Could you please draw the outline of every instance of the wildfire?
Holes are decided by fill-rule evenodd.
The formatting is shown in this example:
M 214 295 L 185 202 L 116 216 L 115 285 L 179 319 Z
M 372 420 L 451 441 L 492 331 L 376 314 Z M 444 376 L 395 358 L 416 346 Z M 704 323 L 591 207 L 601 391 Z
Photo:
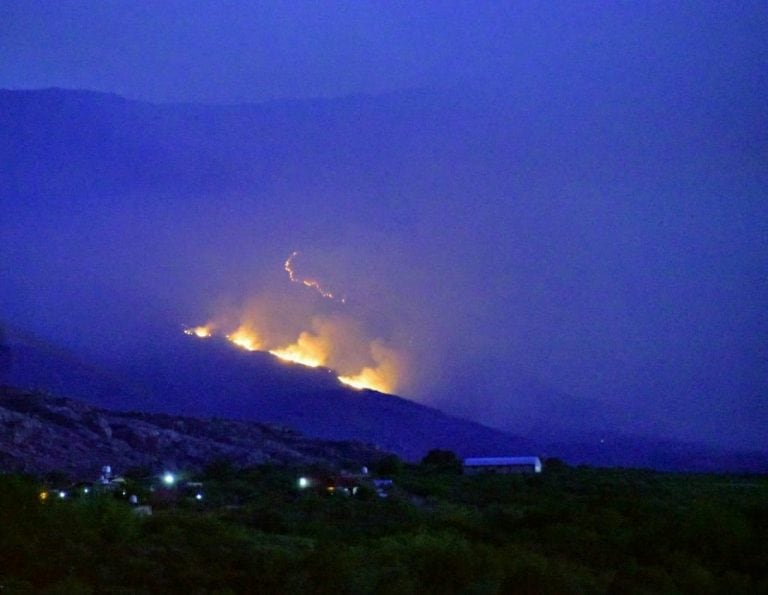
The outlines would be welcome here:
M 256 333 L 246 326 L 240 326 L 232 333 L 226 336 L 227 339 L 234 344 L 248 351 L 255 351 L 263 349 L 262 344 Z
M 229 342 L 247 351 L 265 351 L 282 360 L 313 368 L 327 366 L 332 347 L 327 338 L 306 331 L 301 333 L 296 342 L 281 348 L 267 349 L 257 333 L 247 325 L 241 325 L 233 332 L 224 336 Z M 368 389 L 391 394 L 396 386 L 397 372 L 392 357 L 392 350 L 384 349 L 375 340 L 371 346 L 372 354 L 378 365 L 374 367 L 364 367 L 358 374 L 340 375 L 336 376 L 341 383 L 359 390 Z M 208 325 L 183 330 L 185 334 L 201 338 L 212 337 L 212 330 Z
M 357 389 L 370 389 L 385 393 L 393 393 L 396 387 L 399 372 L 403 367 L 401 359 L 396 351 L 384 345 L 377 340 L 372 342 L 370 347 L 372 359 L 376 362 L 376 367 L 364 367 L 361 372 L 355 375 L 343 375 L 338 377 L 340 382 Z
M 267 352 L 282 360 L 313 368 L 324 367 L 333 372 L 341 383 L 356 389 L 369 389 L 392 394 L 400 384 L 401 376 L 406 367 L 400 353 L 380 339 L 370 339 L 361 323 L 347 314 L 317 315 L 284 307 L 274 300 L 250 300 L 242 311 L 221 316 L 204 325 L 184 329 L 185 334 L 200 338 L 207 338 L 220 333 L 231 343 L 244 350 Z M 288 274 L 290 281 L 311 288 L 327 299 L 339 299 L 314 280 L 299 278 L 293 267 L 293 262 L 299 253 L 294 251 L 284 263 L 284 269 Z M 290 338 L 303 328 L 293 343 Z M 290 334 L 286 334 L 287 329 L 293 329 Z M 224 331 L 233 329 L 229 334 Z
M 212 336 L 212 329 L 207 325 L 203 325 L 201 326 L 193 327 L 184 329 L 184 333 L 188 335 L 195 336 L 199 338 L 208 338 Z
M 284 348 L 271 350 L 269 352 L 279 358 L 288 361 L 304 365 L 310 367 L 318 367 L 326 364 L 331 350 L 331 345 L 327 339 L 319 335 L 310 333 L 305 331 L 300 334 L 296 342 Z
M 360 374 L 353 376 L 338 376 L 338 380 L 342 383 L 353 388 L 360 390 L 367 389 L 374 390 L 385 393 L 391 392 L 392 389 L 389 386 L 383 379 L 381 379 L 375 370 L 371 368 L 364 368 Z
M 287 259 L 284 264 L 284 270 L 288 273 L 290 281 L 294 283 L 299 283 L 315 290 L 324 298 L 332 300 L 338 300 L 342 303 L 346 303 L 346 297 L 338 298 L 332 293 L 323 289 L 318 281 L 311 279 L 302 279 L 298 277 L 293 267 L 293 260 L 299 255 L 299 251 L 294 251 Z
M 322 365 L 322 361 L 307 354 L 298 349 L 293 346 L 288 346 L 287 348 L 281 349 L 269 350 L 269 353 L 285 361 L 295 363 L 309 367 L 315 368 Z

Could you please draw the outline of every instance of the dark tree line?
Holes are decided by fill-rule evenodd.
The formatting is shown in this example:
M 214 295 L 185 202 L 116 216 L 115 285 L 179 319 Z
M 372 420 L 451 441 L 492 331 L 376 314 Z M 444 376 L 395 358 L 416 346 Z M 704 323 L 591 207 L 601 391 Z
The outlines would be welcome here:
M 38 501 L 38 480 L 0 475 L 0 585 L 10 592 L 88 592 L 429 593 L 697 593 L 768 593 L 765 547 L 768 537 L 768 478 L 664 474 L 647 471 L 563 467 L 537 476 L 464 476 L 452 469 L 454 462 L 450 454 L 435 451 L 418 466 L 387 461 L 382 470 L 395 471 L 394 487 L 387 499 L 362 490 L 355 496 L 296 489 L 297 469 L 265 466 L 246 469 L 214 464 L 198 478 L 207 486 L 205 504 L 183 503 L 156 509 L 150 518 L 136 517 L 126 503 L 110 498 Z

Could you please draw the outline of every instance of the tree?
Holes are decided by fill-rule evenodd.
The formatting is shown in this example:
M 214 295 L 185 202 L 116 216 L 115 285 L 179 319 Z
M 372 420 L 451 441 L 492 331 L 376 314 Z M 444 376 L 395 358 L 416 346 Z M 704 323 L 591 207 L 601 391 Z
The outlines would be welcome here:
M 421 461 L 421 465 L 440 471 L 460 472 L 462 468 L 462 462 L 452 450 L 431 449 Z
M 403 462 L 397 455 L 386 455 L 371 465 L 373 473 L 380 476 L 391 477 L 399 475 L 403 467 Z

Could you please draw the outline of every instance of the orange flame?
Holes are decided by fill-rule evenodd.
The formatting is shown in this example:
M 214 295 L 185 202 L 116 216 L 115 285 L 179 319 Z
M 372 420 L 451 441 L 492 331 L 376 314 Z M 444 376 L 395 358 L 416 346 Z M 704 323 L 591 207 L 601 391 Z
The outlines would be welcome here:
M 263 349 L 262 343 L 257 334 L 251 329 L 242 324 L 232 333 L 226 336 L 227 339 L 234 344 L 248 351 L 255 351 Z
M 282 348 L 267 349 L 257 332 L 245 324 L 240 326 L 225 337 L 233 344 L 247 351 L 265 351 L 282 360 L 314 368 L 328 365 L 329 357 L 333 350 L 330 339 L 322 335 L 302 332 L 295 343 Z M 337 375 L 338 381 L 357 390 L 369 389 L 384 393 L 393 393 L 397 385 L 398 374 L 401 364 L 395 351 L 382 345 L 379 341 L 373 341 L 370 346 L 372 359 L 376 362 L 376 366 L 366 366 L 356 374 Z M 184 329 L 185 334 L 201 338 L 212 337 L 212 328 L 208 325 Z
M 184 329 L 184 333 L 188 335 L 195 336 L 199 338 L 208 338 L 212 336 L 212 328 L 208 325 L 203 325 L 201 326 L 193 327 Z
M 340 382 L 357 389 L 369 389 L 384 393 L 393 393 L 396 387 L 400 368 L 402 364 L 396 351 L 383 345 L 378 341 L 373 341 L 371 345 L 371 354 L 376 363 L 376 367 L 364 367 L 361 372 L 355 375 L 347 375 L 337 376 Z
M 379 377 L 375 369 L 366 366 L 358 375 L 350 376 L 338 376 L 338 380 L 342 383 L 356 389 L 361 390 L 368 389 L 386 393 L 391 391 L 386 382 L 382 381 Z
M 291 345 L 283 349 L 269 350 L 269 353 L 277 357 L 282 360 L 314 368 L 322 366 L 322 360 L 316 358 L 295 348 L 295 345 Z
M 329 341 L 325 338 L 305 331 L 300 334 L 296 342 L 284 348 L 271 350 L 269 352 L 279 358 L 310 367 L 318 367 L 326 364 L 331 348 Z

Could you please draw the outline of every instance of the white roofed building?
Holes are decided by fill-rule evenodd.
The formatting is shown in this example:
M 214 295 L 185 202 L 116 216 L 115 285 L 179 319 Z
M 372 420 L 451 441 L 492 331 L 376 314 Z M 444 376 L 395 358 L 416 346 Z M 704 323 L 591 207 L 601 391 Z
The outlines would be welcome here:
M 541 473 L 543 466 L 540 458 L 536 456 L 516 456 L 514 457 L 486 457 L 468 458 L 464 460 L 463 465 L 464 472 L 468 474 L 489 473 L 509 474 L 514 473 Z

